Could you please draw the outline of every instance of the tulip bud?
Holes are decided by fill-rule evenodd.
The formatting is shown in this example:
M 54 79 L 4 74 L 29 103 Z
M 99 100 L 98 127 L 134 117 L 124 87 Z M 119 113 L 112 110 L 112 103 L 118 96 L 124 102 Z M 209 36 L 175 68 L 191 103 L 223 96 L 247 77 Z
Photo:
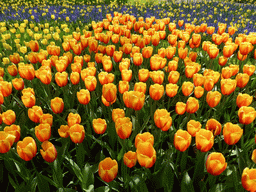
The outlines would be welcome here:
M 33 156 L 34 158 L 37 152 L 37 148 L 35 140 L 31 137 L 26 137 L 22 140 L 24 141 L 19 141 L 17 144 L 17 152 L 18 154 L 23 160 L 28 161 L 32 160 Z
M 55 98 L 51 100 L 51 107 L 52 111 L 56 114 L 62 113 L 62 112 L 64 108 L 64 103 L 62 99 L 63 98 L 56 97 Z
M 239 141 L 243 134 L 243 128 L 242 130 L 238 124 L 233 124 L 230 122 L 229 122 L 225 124 L 223 128 L 223 132 L 224 140 L 228 145 L 233 145 L 237 143 Z
M 201 152 L 205 152 L 209 151 L 212 147 L 214 143 L 214 137 L 211 131 L 203 129 L 199 130 L 196 134 L 195 139 L 197 149 L 201 151 Z

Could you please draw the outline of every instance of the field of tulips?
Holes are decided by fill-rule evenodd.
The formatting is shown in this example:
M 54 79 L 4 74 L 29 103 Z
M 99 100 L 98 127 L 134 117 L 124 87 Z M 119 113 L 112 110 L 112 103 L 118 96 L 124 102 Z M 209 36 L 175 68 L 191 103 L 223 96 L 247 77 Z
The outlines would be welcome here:
M 102 5 L 86 5 L 70 0 L 62 4 L 58 1 L 51 2 L 47 1 L 35 2 L 30 6 L 26 1 L 18 1 L 12 5 L 0 2 L 0 160 L 0 173 L 1 191 L 38 191 L 42 192 L 55 191 L 61 192 L 86 191 L 174 191 L 191 192 L 195 191 L 226 192 L 256 191 L 256 130 L 255 126 L 256 110 L 256 74 L 255 70 L 256 58 L 256 20 L 255 5 L 224 3 L 213 1 L 202 3 L 162 3 L 157 6 L 153 4 L 138 4 L 134 5 L 113 3 L 106 5 L 101 1 L 96 2 Z

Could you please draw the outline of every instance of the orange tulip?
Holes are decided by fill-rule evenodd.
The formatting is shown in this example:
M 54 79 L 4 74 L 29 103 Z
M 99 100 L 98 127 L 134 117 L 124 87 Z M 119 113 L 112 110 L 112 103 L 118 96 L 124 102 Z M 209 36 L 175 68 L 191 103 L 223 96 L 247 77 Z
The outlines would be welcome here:
M 215 29 L 215 27 L 210 26 L 208 27 L 207 28 L 207 32 L 210 36 L 211 35 L 214 33 Z
M 152 55 L 153 51 L 153 47 L 149 46 L 148 47 L 144 47 L 142 50 L 142 56 L 145 58 L 150 58 Z
M 29 92 L 26 93 L 21 96 L 21 99 L 24 105 L 28 108 L 30 108 L 34 106 L 36 101 L 35 95 Z
M 236 99 L 236 103 L 239 108 L 243 107 L 241 106 L 246 106 L 246 107 L 250 105 L 252 102 L 253 98 L 254 97 L 247 94 L 245 94 L 239 93 Z
M 15 89 L 18 90 L 22 90 L 24 87 L 24 82 L 22 78 L 16 78 L 12 80 L 12 84 Z
M 178 23 L 179 27 L 183 26 L 184 22 L 184 20 L 179 20 Z
M 212 108 L 218 105 L 221 99 L 221 93 L 220 93 L 217 91 L 211 92 L 213 91 L 209 91 L 207 94 L 206 99 L 206 101 L 211 108 L 212 106 Z
M 14 142 L 18 142 L 20 138 L 20 132 L 21 130 L 19 125 L 17 125 L 11 124 L 13 125 L 7 126 L 4 128 L 4 132 L 12 135 L 16 137 L 15 138 Z
M 210 59 L 215 59 L 219 53 L 219 49 L 218 48 L 214 46 L 210 46 L 208 50 L 208 52 Z
M 94 133 L 101 134 L 105 133 L 107 127 L 107 123 L 106 123 L 105 119 L 97 118 L 99 119 L 93 119 L 93 123 L 92 121 L 94 131 L 96 132 Z
M 221 82 L 221 91 L 223 95 L 230 95 L 231 93 L 235 91 L 236 87 L 236 80 L 230 79 L 222 79 Z
M 145 133 L 140 133 L 136 135 L 135 140 L 135 147 L 137 148 L 140 143 L 149 142 L 153 147 L 154 143 L 154 137 L 151 133 L 147 132 L 143 132 Z
M 238 73 L 236 77 L 237 85 L 237 87 L 242 88 L 246 86 L 250 79 L 250 76 L 248 74 L 244 73 Z
M 201 98 L 203 96 L 204 92 L 204 88 L 200 86 L 196 86 L 198 87 L 195 87 L 194 92 L 195 97 L 197 98 Z
M 125 139 L 129 137 L 132 131 L 132 123 L 129 117 L 121 117 L 117 119 L 116 119 L 115 123 L 115 127 L 117 134 L 121 139 Z
M 89 103 L 90 99 L 90 94 L 89 90 L 85 89 L 81 89 L 78 93 L 77 91 L 77 98 L 80 104 L 87 105 Z
M 197 132 L 201 129 L 201 123 L 199 121 L 191 120 L 187 123 L 187 130 L 189 134 L 193 137 L 195 137 Z
M 158 84 L 162 84 L 164 80 L 164 72 L 159 70 L 157 71 L 149 72 L 151 78 L 154 83 Z
M 117 86 L 112 83 L 107 83 L 109 84 L 104 84 L 102 89 L 102 93 L 103 97 L 107 100 L 105 101 L 112 102 L 116 100 Z
M 112 159 L 108 157 L 106 158 L 99 163 L 99 168 L 98 166 L 99 174 L 99 175 L 103 181 L 107 182 L 111 182 L 112 181 L 116 178 L 118 171 L 118 164 L 116 160 L 112 160 Z
M 134 91 L 138 91 L 144 93 L 145 95 L 147 87 L 146 83 L 140 82 L 136 82 L 138 83 L 135 83 L 134 87 Z
M 52 163 L 55 159 L 56 161 L 57 155 L 57 151 L 55 147 L 52 143 L 48 141 L 44 141 L 41 146 L 43 148 L 39 150 L 41 151 L 40 152 L 44 160 L 50 163 Z
M 167 84 L 166 85 L 166 95 L 169 97 L 173 97 L 177 94 L 179 86 L 176 85 L 178 84 L 174 84 L 171 83 Z
M 40 119 L 40 118 L 43 114 L 42 108 L 39 106 L 33 106 L 33 107 L 28 109 L 28 116 L 30 120 L 36 123 L 39 123 Z
M 168 76 L 168 82 L 174 84 L 176 84 L 178 82 L 180 75 L 181 74 L 177 71 L 171 71 Z
M 7 96 L 11 95 L 12 91 L 12 84 L 10 82 L 6 81 L 0 81 L 0 93 L 1 91 L 4 97 L 9 97 Z
M 32 52 L 36 52 L 39 51 L 39 45 L 37 41 L 30 40 L 32 41 L 29 42 L 29 46 Z
M 219 65 L 222 66 L 224 66 L 227 62 L 228 60 L 229 59 L 223 56 L 220 56 L 218 60 Z
M 98 76 L 99 81 L 101 84 L 102 85 L 106 84 L 111 83 L 114 81 L 114 76 L 115 78 L 114 74 L 110 73 L 108 73 L 103 71 L 99 73 Z
M 69 126 L 67 125 L 61 125 L 59 129 L 58 128 L 58 132 L 60 136 L 60 137 L 65 138 L 67 138 L 69 135 Z
M 117 108 L 115 109 L 113 109 L 112 112 L 112 120 L 115 122 L 118 118 L 123 117 L 125 117 L 125 113 L 123 109 Z
M 188 82 L 183 82 L 182 87 L 182 92 L 184 96 L 189 96 L 192 92 L 194 88 L 194 86 L 191 82 L 187 81 Z
M 256 163 L 256 149 L 254 149 L 252 154 L 251 158 L 254 163 Z
M 186 103 L 186 112 L 191 113 L 195 113 L 199 108 L 199 104 L 198 100 L 193 97 L 189 97 Z
M 95 76 L 87 76 L 84 80 L 85 85 L 86 89 L 88 89 L 90 92 L 95 90 L 96 89 L 97 81 Z
M 24 141 L 19 141 L 17 144 L 17 152 L 18 154 L 23 160 L 28 161 L 32 160 L 33 156 L 34 158 L 37 152 L 37 148 L 35 140 L 31 137 L 26 137 L 22 140 Z
M 154 164 L 156 160 L 156 152 L 151 143 L 147 142 L 142 142 L 144 143 L 140 143 L 137 147 L 136 154 L 137 152 L 137 158 L 140 165 L 146 168 L 151 168 Z
M 168 72 L 172 71 L 176 71 L 178 68 L 178 62 L 174 60 L 170 61 L 168 63 Z
M 243 107 L 239 108 L 238 112 L 239 122 L 243 124 L 247 124 L 246 125 L 251 123 L 255 120 L 256 114 L 256 112 L 254 108 L 253 107 L 241 106 Z
M 13 55 L 10 55 L 9 58 L 12 63 L 17 64 L 20 62 L 20 55 L 17 53 L 13 53 Z
M 128 152 L 124 154 L 123 159 L 124 163 L 127 167 L 131 168 L 135 166 L 137 161 L 137 156 L 136 152 L 128 151 Z
M 170 128 L 172 124 L 172 119 L 170 115 L 166 109 L 157 109 L 154 114 L 154 121 L 157 127 L 161 129 L 163 131 L 168 131 Z
M 132 75 L 132 70 L 129 70 L 125 69 L 121 71 L 121 76 L 123 81 L 129 81 L 127 82 L 131 81 Z
M 77 143 L 82 143 L 84 139 L 85 135 L 85 133 L 84 126 L 79 124 L 76 124 L 72 125 L 69 129 L 69 135 L 72 141 L 72 142 Z
M 222 153 L 216 152 L 214 152 L 209 155 L 208 156 L 206 162 L 206 166 L 207 172 L 211 174 L 212 175 L 216 176 L 219 175 L 226 169 L 227 165 L 225 158 Z
M 251 65 L 245 64 L 243 67 L 243 73 L 245 73 L 249 75 L 250 76 L 254 74 L 255 70 L 255 65 Z
M 65 72 L 57 72 L 55 75 L 55 80 L 58 85 L 58 86 L 63 87 L 67 85 L 68 81 L 68 73 L 64 71 Z
M 71 112 L 71 114 L 70 112 L 67 118 L 68 126 L 70 127 L 76 124 L 80 124 L 81 122 L 81 118 L 79 114 L 77 113 L 75 114 Z
M 7 69 L 8 73 L 12 76 L 16 76 L 18 74 L 18 70 L 16 65 L 12 64 L 13 65 L 9 65 Z
M 168 38 L 168 42 L 172 45 L 175 45 L 177 42 L 177 35 L 170 34 L 169 36 L 168 34 L 167 40 Z M 176 49 L 175 50 L 176 52 Z
M 80 80 L 80 76 L 78 72 L 72 72 L 70 75 L 70 80 L 73 85 L 77 85 L 78 84 Z
M 223 128 L 223 132 L 224 140 L 228 145 L 233 145 L 237 143 L 239 141 L 243 134 L 243 128 L 242 130 L 238 124 L 233 124 L 230 122 L 229 122 L 225 124 Z
M 185 48 L 179 48 L 178 50 L 178 54 L 180 59 L 185 59 L 187 57 L 188 49 L 187 48 L 183 49 Z
M 134 65 L 139 66 L 141 65 L 143 61 L 143 57 L 141 53 L 136 53 L 133 55 L 133 59 Z
M 9 133 L 4 131 L 0 131 L 0 153 L 7 153 L 10 149 L 12 146 L 14 142 L 16 137 L 13 135 Z
M 215 136 L 220 134 L 222 127 L 221 125 L 217 120 L 213 119 L 209 119 L 206 124 L 206 125 L 205 129 L 208 130 L 210 130 L 213 134 Z
M 223 56 L 227 58 L 228 58 L 232 55 L 233 55 L 234 52 L 233 45 L 231 44 L 227 45 L 226 44 L 223 48 Z
M 166 51 L 166 56 L 168 59 L 172 59 L 176 52 L 176 48 L 172 47 L 168 47 L 167 49 L 166 47 L 165 53 Z
M 182 102 L 177 102 L 175 108 L 176 113 L 179 115 L 183 115 L 186 111 L 186 104 Z
M 64 103 L 62 99 L 63 98 L 56 97 L 55 98 L 51 100 L 51 107 L 52 111 L 56 114 L 62 113 L 62 112 L 64 108 Z
M 51 127 L 53 123 L 53 116 L 51 114 L 47 113 L 46 114 L 42 114 L 40 117 L 40 121 L 39 119 L 40 124 L 45 124 L 45 123 L 50 125 Z
M 131 108 L 135 110 L 139 110 L 142 109 L 143 106 L 145 101 L 145 94 L 143 92 L 135 91 L 128 91 L 123 94 L 123 100 L 126 106 L 126 107 Z
M 201 152 L 205 152 L 209 151 L 212 147 L 214 143 L 214 137 L 211 131 L 203 129 L 201 129 L 196 133 L 195 140 L 197 149 L 201 151 Z
M 44 124 L 39 124 L 39 125 L 35 127 L 35 134 L 39 141 L 43 142 L 50 139 L 51 135 L 51 128 L 50 124 L 46 123 Z
M 160 100 L 164 93 L 164 86 L 162 85 L 156 84 L 152 84 L 154 85 L 150 85 L 149 91 L 150 97 L 154 100 Z
M 249 42 L 242 42 L 239 46 L 239 52 L 243 55 L 248 55 L 249 52 L 251 52 L 253 47 L 251 43 Z
M 242 180 L 241 178 L 242 183 L 242 187 L 243 186 L 245 190 L 252 192 L 255 192 L 256 186 L 256 181 L 255 183 L 256 175 L 256 169 L 249 169 L 247 166 L 243 171 L 242 176 Z
M 118 89 L 119 87 L 119 92 L 122 94 L 127 91 L 129 90 L 129 82 L 127 81 L 119 81 L 119 85 Z
M 146 82 L 148 80 L 149 76 L 149 70 L 147 69 L 140 69 L 138 73 L 139 79 L 139 81 L 144 82 Z
M 122 60 L 123 52 L 121 51 L 114 51 L 113 56 L 114 60 L 116 63 L 121 61 Z
M 176 149 L 182 152 L 185 152 L 183 151 L 187 150 L 191 143 L 192 138 L 190 134 L 186 131 L 180 129 L 175 133 L 174 138 L 174 145 Z

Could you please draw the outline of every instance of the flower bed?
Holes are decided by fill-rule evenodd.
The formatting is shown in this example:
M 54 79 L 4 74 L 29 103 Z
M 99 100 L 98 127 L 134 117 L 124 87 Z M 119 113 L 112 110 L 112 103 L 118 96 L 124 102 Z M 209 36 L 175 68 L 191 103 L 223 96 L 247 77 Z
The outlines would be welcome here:
M 254 5 L 236 5 L 211 2 L 207 4 L 164 4 L 159 6 L 149 5 L 119 5 L 115 4 L 95 6 L 87 5 L 39 5 L 34 8 L 2 5 L 0 20 L 0 49 L 1 55 L 0 66 L 0 101 L 1 107 L 0 120 L 0 170 L 3 175 L 0 182 L 9 184 L 2 190 L 33 191 L 146 191 L 151 189 L 169 191 L 179 189 L 183 191 L 255 191 L 256 159 L 255 111 L 256 81 L 255 66 L 256 52 L 255 13 L 249 10 Z

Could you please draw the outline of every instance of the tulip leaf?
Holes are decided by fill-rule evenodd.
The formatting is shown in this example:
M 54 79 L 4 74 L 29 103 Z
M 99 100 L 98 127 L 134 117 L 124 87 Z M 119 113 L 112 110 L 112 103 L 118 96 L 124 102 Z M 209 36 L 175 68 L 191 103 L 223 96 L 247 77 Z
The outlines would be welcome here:
M 18 187 L 18 183 L 17 185 L 16 183 L 12 178 L 9 173 L 8 176 L 9 181 L 14 189 L 16 189 Z
M 82 142 L 81 144 L 77 144 L 76 149 L 76 160 L 79 167 L 82 168 L 85 156 L 86 151 L 84 150 Z
M 60 188 L 56 191 L 59 192 L 77 192 L 77 190 L 69 188 Z
M 37 178 L 38 188 L 40 192 L 46 192 L 50 191 L 49 185 L 47 181 L 44 176 L 38 173 L 37 176 Z
M 106 192 L 110 191 L 110 188 L 108 186 L 105 186 L 97 188 L 96 187 L 95 192 Z
M 193 192 L 194 190 L 193 183 L 188 173 L 189 172 L 186 172 L 183 177 L 182 181 L 181 182 L 181 192 L 186 192 L 188 191 Z
M 59 159 L 57 158 L 53 163 L 53 178 L 54 182 L 58 184 L 58 186 L 63 186 L 63 176 L 62 172 L 63 172 L 60 166 Z
M 77 177 L 80 181 L 81 183 L 83 181 L 82 176 L 81 170 L 77 164 L 71 159 L 67 157 L 64 158 L 70 163 L 71 168 L 74 172 Z
M 91 167 L 87 162 L 84 167 L 83 172 L 82 188 L 85 191 L 93 191 L 94 189 L 94 175 L 91 169 Z

